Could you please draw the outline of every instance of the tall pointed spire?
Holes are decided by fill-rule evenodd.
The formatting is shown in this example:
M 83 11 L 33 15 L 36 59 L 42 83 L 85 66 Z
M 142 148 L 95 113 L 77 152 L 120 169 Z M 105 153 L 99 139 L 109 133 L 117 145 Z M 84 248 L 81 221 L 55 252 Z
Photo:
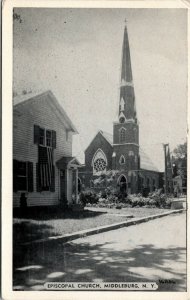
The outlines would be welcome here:
M 123 43 L 122 52 L 122 62 L 121 79 L 121 84 L 123 80 L 126 83 L 131 83 L 131 85 L 133 80 L 132 77 L 131 61 L 130 54 L 129 42 L 128 37 L 127 27 L 125 24 L 124 33 Z
M 122 55 L 121 76 L 120 94 L 119 113 L 119 121 L 122 123 L 127 122 L 125 121 L 131 120 L 136 121 L 135 97 L 134 90 L 132 72 L 131 62 L 130 51 L 127 27 L 125 23 L 124 34 L 122 51 Z

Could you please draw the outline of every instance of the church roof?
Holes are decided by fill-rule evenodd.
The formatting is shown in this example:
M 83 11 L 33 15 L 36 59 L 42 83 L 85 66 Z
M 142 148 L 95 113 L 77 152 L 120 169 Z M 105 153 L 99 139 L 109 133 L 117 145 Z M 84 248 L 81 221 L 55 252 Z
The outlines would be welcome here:
M 159 172 L 159 170 L 157 168 L 148 156 L 143 150 L 142 148 L 139 148 L 140 160 L 140 168 L 145 170 L 156 171 L 154 172 Z
M 155 172 L 159 172 L 159 171 L 147 154 L 146 154 L 142 148 L 139 148 L 140 162 L 140 168 L 144 170 L 155 171 Z M 113 135 L 109 133 L 102 131 L 100 131 L 103 137 L 113 146 Z
M 108 142 L 112 145 L 113 143 L 113 135 L 109 133 L 104 131 L 100 131 L 101 133 Z

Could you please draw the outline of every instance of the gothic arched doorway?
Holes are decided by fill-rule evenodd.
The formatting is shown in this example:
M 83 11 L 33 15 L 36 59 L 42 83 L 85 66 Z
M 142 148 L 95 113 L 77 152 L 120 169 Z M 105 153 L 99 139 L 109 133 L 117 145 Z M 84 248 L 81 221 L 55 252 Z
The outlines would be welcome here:
M 127 191 L 127 180 L 125 176 L 123 175 L 122 174 L 119 178 L 119 181 L 118 181 L 120 188 L 120 192 L 122 193 L 126 193 Z

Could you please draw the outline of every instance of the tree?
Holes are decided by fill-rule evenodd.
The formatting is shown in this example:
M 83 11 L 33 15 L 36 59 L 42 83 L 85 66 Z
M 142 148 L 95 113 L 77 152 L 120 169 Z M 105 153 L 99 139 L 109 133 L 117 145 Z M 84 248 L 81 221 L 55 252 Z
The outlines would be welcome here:
M 176 147 L 173 151 L 173 155 L 175 159 L 186 159 L 187 161 L 187 142 L 183 143 L 185 144 L 181 144 Z
M 186 188 L 187 188 L 187 142 L 186 142 L 183 144 L 178 145 L 173 151 L 172 154 L 172 162 L 176 169 L 177 175 L 181 175 L 183 180 L 183 187 Z

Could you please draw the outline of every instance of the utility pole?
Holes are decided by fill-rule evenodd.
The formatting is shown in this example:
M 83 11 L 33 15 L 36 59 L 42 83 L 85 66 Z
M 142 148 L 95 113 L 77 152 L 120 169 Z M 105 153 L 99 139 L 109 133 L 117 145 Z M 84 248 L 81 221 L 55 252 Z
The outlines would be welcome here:
M 167 196 L 168 192 L 168 188 L 167 175 L 167 150 L 166 152 L 167 146 L 170 144 L 163 144 L 164 150 L 165 165 L 165 177 L 164 175 L 165 183 L 165 193 Z

